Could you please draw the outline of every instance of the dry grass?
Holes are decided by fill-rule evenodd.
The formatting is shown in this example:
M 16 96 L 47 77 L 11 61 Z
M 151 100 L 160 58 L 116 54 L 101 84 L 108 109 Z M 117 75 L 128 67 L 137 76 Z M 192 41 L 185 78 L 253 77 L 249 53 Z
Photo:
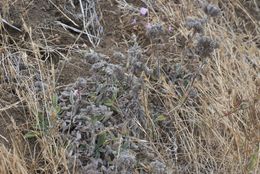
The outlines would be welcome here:
M 145 112 L 145 124 L 136 119 L 136 124 L 143 130 L 142 135 L 130 138 L 139 143 L 146 142 L 159 159 L 166 164 L 168 173 L 260 173 L 260 167 L 260 42 L 260 28 L 259 20 L 250 12 L 250 8 L 255 9 L 255 2 L 247 6 L 243 0 L 225 1 L 217 1 L 221 6 L 223 14 L 221 17 L 212 19 L 204 28 L 206 35 L 219 41 L 221 47 L 214 51 L 212 56 L 206 60 L 204 67 L 199 72 L 199 77 L 193 82 L 189 84 L 196 90 L 196 100 L 176 95 L 177 86 L 167 82 L 168 74 L 161 71 L 160 80 L 155 81 L 145 76 L 145 88 L 140 96 L 140 100 Z M 1 63 L 0 75 L 1 87 L 0 92 L 7 94 L 10 88 L 15 91 L 17 99 L 9 103 L 4 98 L 0 100 L 0 116 L 9 117 L 13 108 L 18 108 L 22 109 L 26 119 L 19 125 L 10 117 L 9 129 L 13 135 L 9 139 L 9 146 L 0 146 L 0 173 L 69 173 L 69 165 L 73 165 L 74 161 L 68 163 L 67 152 L 68 144 L 64 143 L 61 139 L 57 124 L 58 114 L 52 99 L 59 90 L 56 67 L 53 63 L 42 60 L 40 51 L 43 46 L 35 40 L 28 24 L 24 21 L 23 26 L 30 39 L 25 42 L 26 47 L 21 47 L 3 27 L 1 31 L 0 59 Z M 175 52 L 163 55 L 159 65 L 178 63 L 185 64 L 184 68 L 189 68 L 189 63 L 199 67 L 200 61 L 187 60 L 183 55 L 183 48 L 176 46 L 180 35 L 187 38 L 190 33 L 184 26 L 186 17 L 191 16 L 199 17 L 203 16 L 203 11 L 198 9 L 194 1 L 186 0 L 180 1 L 182 5 L 172 5 L 172 1 L 160 0 L 157 4 L 157 12 L 151 11 L 150 20 L 164 22 L 164 26 L 173 26 L 173 33 L 168 41 L 162 47 L 173 47 Z M 169 123 L 170 130 L 155 121 L 150 110 L 150 101 L 158 100 L 158 105 L 163 108 L 163 119 Z M 152 66 L 157 67 L 158 63 L 156 57 L 161 54 L 156 52 L 147 59 Z M 48 130 L 42 130 L 41 112 L 47 115 Z M 128 12 L 123 5 L 124 1 L 118 0 L 121 4 L 123 26 L 123 23 L 130 18 L 125 17 Z M 22 63 L 29 67 L 27 72 L 23 72 L 14 67 L 18 63 Z M 35 85 L 35 73 L 40 81 L 47 85 L 43 88 Z M 64 55 L 60 53 L 62 59 L 68 61 L 71 54 Z M 32 130 L 35 131 L 28 140 L 24 135 Z M 40 93 L 34 92 L 37 87 L 42 89 Z M 8 77 L 8 83 L 4 83 L 4 77 Z M 189 95 L 189 88 L 183 90 Z M 75 49 L 71 45 L 70 53 Z M 143 166 L 149 171 L 149 166 Z M 71 173 L 77 173 L 75 168 Z M 127 32 L 122 30 L 122 35 Z M 150 9 L 154 6 L 148 5 Z M 2 6 L 8 8 L 6 4 Z M 50 53 L 45 49 L 45 53 Z

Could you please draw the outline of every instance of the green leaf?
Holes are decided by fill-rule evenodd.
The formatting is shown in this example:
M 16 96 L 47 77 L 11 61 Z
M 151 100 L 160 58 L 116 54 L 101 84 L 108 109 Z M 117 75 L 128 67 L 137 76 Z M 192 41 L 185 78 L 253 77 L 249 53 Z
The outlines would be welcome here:
M 73 92 L 72 93 L 71 91 L 69 100 L 71 104 L 74 104 L 75 102 Z
M 125 142 L 121 145 L 121 149 L 122 151 L 126 150 L 130 148 L 130 143 L 127 141 Z
M 254 153 L 251 157 L 247 166 L 247 169 L 250 171 L 254 170 L 255 166 L 256 168 L 257 160 L 258 152 L 256 153 Z
M 46 131 L 48 129 L 49 125 L 49 124 L 45 117 L 44 118 L 44 114 L 40 113 L 38 115 L 38 121 L 37 128 L 41 130 L 42 131 Z
M 32 131 L 32 130 L 28 132 L 23 136 L 27 139 L 30 139 L 38 137 L 40 134 L 40 133 L 36 131 Z
M 79 147 L 81 150 L 86 150 L 87 149 L 87 145 L 83 144 L 80 144 Z
M 101 147 L 105 144 L 107 136 L 106 132 L 102 132 L 104 133 L 100 133 L 97 137 L 97 142 L 95 148 L 94 152 L 95 150 L 95 156 L 99 158 L 100 156 L 101 151 Z
M 184 80 L 184 85 L 186 88 L 189 84 L 190 83 L 189 80 Z
M 161 114 L 162 115 L 160 115 L 154 120 L 157 122 L 161 121 L 165 121 L 166 119 L 166 117 L 165 116 Z
M 90 93 L 88 94 L 90 101 L 95 101 L 97 97 L 95 93 Z
M 91 116 L 91 121 L 94 125 L 97 121 L 101 121 L 106 117 L 102 115 L 96 115 L 92 117 Z
M 102 132 L 104 133 L 99 134 L 97 138 L 97 147 L 99 147 L 103 146 L 106 141 L 107 136 L 106 133 L 107 132 Z
M 59 115 L 61 112 L 61 107 L 60 106 L 56 106 L 55 109 L 56 113 Z
M 58 95 L 56 94 L 55 93 L 52 97 L 52 104 L 54 107 L 55 109 L 58 105 Z
M 100 153 L 100 148 L 96 148 L 98 149 L 95 149 L 95 156 L 96 158 L 100 158 L 101 154 Z
M 92 117 L 91 116 L 91 121 L 94 125 L 97 121 L 101 121 L 106 117 L 102 115 L 97 115 Z
M 105 116 L 101 115 L 97 115 L 99 116 L 95 116 L 96 121 L 102 121 L 103 120 Z
M 114 103 L 115 102 L 111 99 L 106 99 L 108 100 L 104 101 L 104 105 L 110 107 L 112 107 Z

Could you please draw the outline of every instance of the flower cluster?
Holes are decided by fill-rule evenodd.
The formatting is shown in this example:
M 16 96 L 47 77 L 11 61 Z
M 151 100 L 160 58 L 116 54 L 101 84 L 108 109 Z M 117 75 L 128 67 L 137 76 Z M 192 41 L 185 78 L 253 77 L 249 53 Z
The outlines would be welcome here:
M 219 45 L 216 40 L 214 40 L 208 37 L 204 36 L 204 26 L 208 21 L 208 17 L 214 17 L 219 16 L 221 12 L 220 8 L 213 4 L 210 4 L 208 3 L 202 7 L 203 10 L 207 16 L 207 17 L 200 19 L 188 17 L 185 24 L 186 28 L 189 30 L 193 29 L 193 35 L 191 36 L 195 36 L 198 32 L 199 36 L 195 38 L 197 38 L 196 46 L 194 51 L 189 50 L 188 53 L 194 53 L 196 54 L 195 58 L 196 56 L 203 57 L 209 57 L 212 52 L 217 48 L 219 47 Z

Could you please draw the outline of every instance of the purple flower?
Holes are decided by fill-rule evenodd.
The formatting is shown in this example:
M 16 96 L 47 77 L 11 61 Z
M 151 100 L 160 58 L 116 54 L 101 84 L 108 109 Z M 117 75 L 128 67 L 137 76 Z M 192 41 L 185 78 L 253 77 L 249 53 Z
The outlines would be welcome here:
M 152 27 L 151 23 L 147 23 L 145 26 L 147 30 L 151 29 Z
M 170 25 L 168 28 L 169 33 L 170 32 L 174 31 L 173 30 L 173 29 Z
M 131 24 L 134 25 L 138 22 L 137 21 L 136 18 L 133 18 Z
M 146 16 L 148 12 L 148 9 L 143 7 L 141 7 L 140 12 L 140 13 L 142 16 Z

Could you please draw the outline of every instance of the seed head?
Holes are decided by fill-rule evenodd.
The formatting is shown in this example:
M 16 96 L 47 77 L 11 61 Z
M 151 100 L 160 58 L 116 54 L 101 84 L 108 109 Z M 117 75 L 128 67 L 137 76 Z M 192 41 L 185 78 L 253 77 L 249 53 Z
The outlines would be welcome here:
M 215 49 L 219 47 L 218 43 L 214 40 L 212 40 L 212 39 L 205 36 L 201 37 L 199 37 L 197 43 L 196 48 L 196 52 L 199 56 L 204 57 L 208 57 L 214 50 Z
M 203 27 L 205 26 L 202 26 L 206 23 L 206 19 L 202 19 L 190 18 L 191 17 L 187 18 L 185 26 L 189 29 L 194 29 L 195 31 L 195 32 L 199 33 L 203 33 L 204 31 Z
M 219 15 L 220 15 L 221 11 L 219 7 L 213 4 L 208 4 L 204 6 L 203 10 L 208 16 L 215 17 Z
M 164 30 L 162 24 L 158 23 L 152 24 L 148 23 L 146 26 L 147 31 L 146 33 L 149 37 L 154 38 L 155 38 L 163 34 Z

